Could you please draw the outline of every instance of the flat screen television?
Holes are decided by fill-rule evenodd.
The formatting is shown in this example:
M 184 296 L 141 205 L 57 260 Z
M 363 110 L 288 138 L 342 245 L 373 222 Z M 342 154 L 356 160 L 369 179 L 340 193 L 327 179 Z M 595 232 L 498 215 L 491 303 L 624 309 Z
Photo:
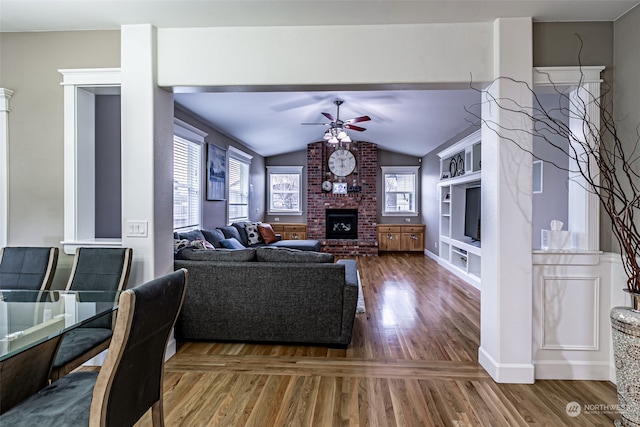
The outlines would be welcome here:
M 464 229 L 465 227 L 464 235 L 471 238 L 474 241 L 480 241 L 481 237 L 481 187 L 471 187 L 466 189 L 465 206 L 465 220 Z

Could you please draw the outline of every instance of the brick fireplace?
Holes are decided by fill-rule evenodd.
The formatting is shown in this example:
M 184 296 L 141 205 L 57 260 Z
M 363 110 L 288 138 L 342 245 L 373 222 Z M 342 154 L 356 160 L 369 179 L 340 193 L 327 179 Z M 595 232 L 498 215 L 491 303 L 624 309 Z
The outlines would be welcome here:
M 357 255 L 372 256 L 378 254 L 376 227 L 377 218 L 376 209 L 377 191 L 376 187 L 377 159 L 377 145 L 366 142 L 356 142 L 353 151 L 357 153 L 357 165 L 355 173 L 347 180 L 349 185 L 356 185 L 360 187 L 360 192 L 353 192 L 345 194 L 333 194 L 329 192 L 324 192 L 321 187 L 323 181 L 328 177 L 326 163 L 328 149 L 325 142 L 318 142 L 307 145 L 307 175 L 308 179 L 307 208 L 307 235 L 309 239 L 320 240 L 323 251 L 339 256 Z M 327 238 L 327 211 L 336 210 L 341 213 L 345 210 L 355 210 L 357 214 L 357 238 Z

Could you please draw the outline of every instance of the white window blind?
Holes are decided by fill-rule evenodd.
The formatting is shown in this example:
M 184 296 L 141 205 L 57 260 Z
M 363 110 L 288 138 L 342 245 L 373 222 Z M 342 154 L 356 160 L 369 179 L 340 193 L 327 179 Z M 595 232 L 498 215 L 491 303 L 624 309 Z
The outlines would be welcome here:
M 201 192 L 200 178 L 201 174 L 201 145 L 175 135 L 174 136 L 174 150 L 173 197 L 174 201 L 173 216 L 173 225 L 174 229 L 194 228 L 200 227 L 200 214 Z
M 245 153 L 230 146 L 227 154 L 229 154 L 228 165 L 228 223 L 245 221 L 249 221 L 249 191 L 250 187 L 249 182 L 249 172 L 252 156 Z

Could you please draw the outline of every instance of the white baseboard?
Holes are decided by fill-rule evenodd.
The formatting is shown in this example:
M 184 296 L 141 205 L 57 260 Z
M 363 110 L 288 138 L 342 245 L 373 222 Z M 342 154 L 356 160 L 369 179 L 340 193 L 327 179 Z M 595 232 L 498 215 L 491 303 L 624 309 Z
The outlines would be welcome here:
M 478 358 L 480 365 L 486 370 L 496 383 L 502 383 L 532 384 L 535 382 L 534 375 L 534 364 L 502 364 L 498 363 L 480 346 Z
M 424 251 L 424 255 L 425 255 L 437 262 L 439 261 L 439 256 L 430 251 L 426 249 Z
M 534 361 L 535 371 L 535 379 L 544 380 L 548 379 L 567 380 L 580 380 L 607 381 L 611 381 L 611 365 L 607 362 L 571 361 L 563 360 L 549 360 L 545 361 Z

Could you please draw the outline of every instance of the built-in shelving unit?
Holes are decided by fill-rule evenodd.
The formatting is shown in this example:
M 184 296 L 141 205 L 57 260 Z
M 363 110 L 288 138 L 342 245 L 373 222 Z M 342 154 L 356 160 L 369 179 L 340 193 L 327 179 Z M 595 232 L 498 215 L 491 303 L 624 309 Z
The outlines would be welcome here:
M 479 241 L 474 241 L 469 237 L 465 236 L 465 201 L 467 188 L 480 186 L 481 156 L 481 148 L 480 131 L 477 131 L 439 153 L 441 172 L 441 179 L 438 184 L 439 210 L 439 263 L 446 268 L 476 287 L 480 289 L 481 279 L 481 246 Z

